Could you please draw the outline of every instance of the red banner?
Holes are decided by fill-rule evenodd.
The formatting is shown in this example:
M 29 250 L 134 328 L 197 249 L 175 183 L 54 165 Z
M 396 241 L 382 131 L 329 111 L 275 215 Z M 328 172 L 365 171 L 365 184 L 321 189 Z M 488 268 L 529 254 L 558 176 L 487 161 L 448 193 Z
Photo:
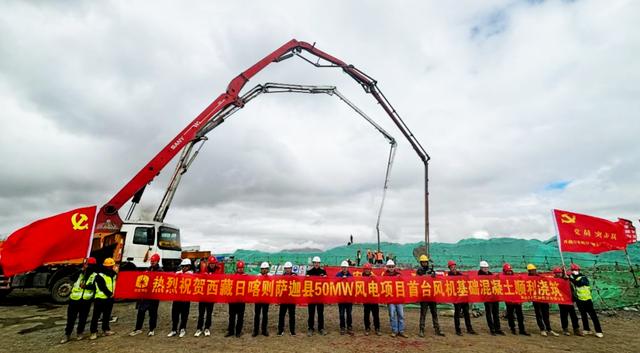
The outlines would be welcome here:
M 594 254 L 598 254 L 606 251 L 617 250 L 624 250 L 628 244 L 627 235 L 625 232 L 624 224 L 620 222 L 613 222 L 603 219 L 571 212 L 558 210 L 554 210 L 554 214 L 558 230 L 559 242 L 560 250 L 567 252 L 586 252 Z
M 618 223 L 622 224 L 626 238 L 627 242 L 627 244 L 633 244 L 637 242 L 637 238 L 636 229 L 633 225 L 631 221 L 626 219 L 618 218 Z
M 0 256 L 0 264 L 6 276 L 33 270 L 46 263 L 82 258 L 86 257 L 90 244 L 96 211 L 96 205 L 73 210 L 47 218 L 39 220 L 12 233 L 4 242 Z
M 302 304 L 313 303 L 411 303 L 425 301 L 446 303 L 503 301 L 516 303 L 530 301 L 570 304 L 572 300 L 568 280 L 539 276 L 534 277 L 525 275 L 461 276 L 432 277 L 428 276 L 385 276 L 341 278 L 331 277 L 220 275 L 183 274 L 160 272 L 126 272 L 118 274 L 115 297 L 125 299 L 149 299 L 203 302 L 288 303 Z

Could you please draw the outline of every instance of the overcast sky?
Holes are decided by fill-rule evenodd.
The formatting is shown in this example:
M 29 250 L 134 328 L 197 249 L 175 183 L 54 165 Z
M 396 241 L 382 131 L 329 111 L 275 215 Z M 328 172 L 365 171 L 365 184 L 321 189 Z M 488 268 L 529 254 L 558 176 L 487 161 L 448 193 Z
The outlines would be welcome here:
M 4 235 L 39 218 L 90 204 L 102 205 L 218 95 L 235 76 L 292 38 L 312 43 L 372 76 L 430 155 L 431 241 L 452 242 L 469 237 L 517 237 L 547 239 L 553 232 L 550 209 L 559 208 L 608 218 L 625 217 L 636 221 L 640 215 L 640 116 L 640 1 L 611 1 L 188 1 L 67 1 L 2 1 L 0 7 L 0 234 Z M 336 97 L 286 94 L 260 96 L 214 131 L 184 179 L 165 221 L 181 227 L 183 243 L 225 253 L 239 248 L 269 250 L 302 247 L 328 248 L 345 243 L 351 233 L 357 242 L 375 241 L 375 222 L 381 195 L 389 146 L 385 139 Z M 246 85 L 245 90 L 264 82 L 333 85 L 392 134 L 399 144 L 382 222 L 383 241 L 412 242 L 424 240 L 423 167 L 414 151 L 371 97 L 354 81 L 337 69 L 318 69 L 296 58 L 269 66 Z M 170 164 L 150 186 L 134 219 L 152 217 L 173 169 Z M 119 211 L 124 218 L 129 205 Z

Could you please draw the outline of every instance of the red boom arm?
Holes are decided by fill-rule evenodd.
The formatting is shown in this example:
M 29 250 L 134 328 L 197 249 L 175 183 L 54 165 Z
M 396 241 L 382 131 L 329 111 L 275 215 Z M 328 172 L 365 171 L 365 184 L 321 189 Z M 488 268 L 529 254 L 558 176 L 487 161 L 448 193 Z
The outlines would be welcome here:
M 243 106 L 244 102 L 239 97 L 239 93 L 247 82 L 259 72 L 271 63 L 283 60 L 295 54 L 316 67 L 338 67 L 363 86 L 365 91 L 372 94 L 408 140 L 425 165 L 425 240 L 428 245 L 428 213 L 427 164 L 430 158 L 380 90 L 377 88 L 376 81 L 354 67 L 318 49 L 313 45 L 293 39 L 271 53 L 232 80 L 229 84 L 226 91 L 218 97 L 184 129 L 175 137 L 146 165 L 110 200 L 99 210 L 96 223 L 96 233 L 112 232 L 119 229 L 122 223 L 118 211 L 123 205 L 157 176 L 160 172 L 182 149 L 188 142 L 194 140 L 201 128 L 215 117 L 217 113 L 232 105 Z M 330 65 L 321 65 L 317 62 L 313 62 L 301 55 L 303 50 L 332 64 Z

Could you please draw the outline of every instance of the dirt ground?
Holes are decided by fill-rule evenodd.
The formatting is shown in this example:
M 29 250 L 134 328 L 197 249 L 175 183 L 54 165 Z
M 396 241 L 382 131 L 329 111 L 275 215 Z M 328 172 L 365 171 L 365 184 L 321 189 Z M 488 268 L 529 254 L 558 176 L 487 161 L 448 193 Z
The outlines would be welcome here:
M 405 314 L 409 338 L 390 338 L 388 315 L 385 309 L 381 307 L 381 325 L 384 336 L 363 336 L 363 308 L 356 304 L 353 309 L 355 337 L 339 336 L 337 305 L 325 306 L 325 325 L 330 333 L 323 337 L 316 335 L 310 338 L 306 336 L 306 307 L 298 307 L 296 316 L 297 336 L 276 337 L 277 315 L 277 305 L 270 305 L 269 326 L 270 337 L 259 336 L 253 339 L 250 334 L 253 322 L 253 305 L 247 305 L 244 334 L 241 338 L 224 338 L 227 322 L 227 304 L 215 304 L 212 337 L 193 337 L 197 316 L 197 305 L 192 304 L 186 338 L 166 338 L 170 325 L 170 302 L 161 303 L 159 315 L 159 326 L 154 337 L 147 337 L 145 333 L 132 338 L 128 336 L 135 323 L 135 302 L 116 303 L 114 313 L 119 320 L 110 327 L 118 334 L 93 340 L 73 341 L 63 345 L 58 344 L 63 334 L 66 316 L 66 306 L 52 305 L 45 293 L 37 291 L 17 291 L 0 302 L 0 352 L 154 352 L 181 352 L 203 350 L 214 352 L 356 352 L 529 352 L 640 352 L 640 338 L 638 334 L 640 314 L 636 312 L 618 312 L 612 316 L 600 314 L 605 337 L 601 339 L 593 337 L 541 337 L 535 327 L 535 319 L 532 312 L 525 312 L 527 330 L 535 334 L 530 337 L 508 335 L 503 337 L 489 335 L 484 317 L 472 319 L 473 327 L 480 335 L 459 337 L 454 334 L 453 319 L 445 309 L 440 312 L 440 322 L 447 337 L 435 337 L 428 316 L 426 338 L 417 337 L 419 310 L 407 308 Z M 561 329 L 557 312 L 552 314 L 552 326 L 557 330 Z M 503 328 L 507 328 L 507 321 L 502 320 Z

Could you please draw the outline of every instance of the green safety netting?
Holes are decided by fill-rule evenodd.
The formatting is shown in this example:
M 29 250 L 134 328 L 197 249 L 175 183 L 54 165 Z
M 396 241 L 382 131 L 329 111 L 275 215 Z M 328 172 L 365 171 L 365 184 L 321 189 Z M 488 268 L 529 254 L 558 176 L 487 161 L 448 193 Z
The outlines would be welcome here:
M 524 272 L 528 263 L 533 263 L 542 271 L 548 271 L 562 263 L 555 238 L 545 241 L 510 238 L 495 238 L 487 240 L 477 239 L 465 239 L 455 243 L 430 243 L 431 258 L 436 268 L 445 271 L 447 260 L 455 260 L 461 270 L 478 268 L 479 261 L 484 260 L 489 262 L 492 271 L 499 272 L 503 263 L 507 262 L 511 264 L 516 272 Z M 596 255 L 581 253 L 565 253 L 564 258 L 567 265 L 572 262 L 579 264 L 592 283 L 594 302 L 601 309 L 636 305 L 640 303 L 640 289 L 636 287 L 624 251 L 612 251 Z M 243 260 L 248 264 L 247 273 L 258 273 L 258 263 L 266 261 L 273 265 L 280 265 L 287 261 L 300 265 L 309 264 L 312 256 L 320 256 L 325 265 L 339 265 L 342 260 L 350 259 L 355 262 L 357 249 L 362 251 L 362 264 L 366 259 L 366 249 L 377 250 L 376 243 L 356 243 L 349 246 L 341 246 L 319 252 L 286 252 L 270 253 L 252 250 L 239 250 L 227 255 L 235 260 Z M 409 267 L 417 265 L 414 251 L 417 247 L 424 246 L 424 242 L 403 244 L 381 242 L 381 250 L 387 255 L 393 256 L 400 267 Z M 637 243 L 628 246 L 629 257 L 636 273 L 640 272 L 640 247 Z M 228 266 L 227 271 L 232 272 L 234 267 Z

